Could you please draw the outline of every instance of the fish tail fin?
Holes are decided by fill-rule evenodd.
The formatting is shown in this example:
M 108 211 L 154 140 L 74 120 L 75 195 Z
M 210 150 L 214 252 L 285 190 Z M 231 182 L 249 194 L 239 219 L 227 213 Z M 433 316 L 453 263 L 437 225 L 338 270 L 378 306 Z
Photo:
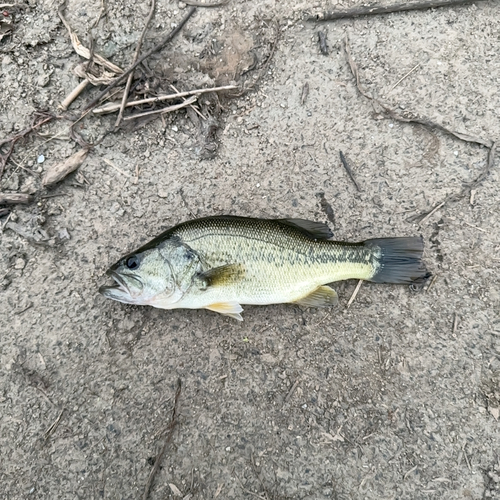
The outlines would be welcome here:
M 424 245 L 422 237 L 398 237 L 394 238 L 389 238 L 371 239 L 364 242 L 364 245 L 372 250 L 374 258 L 374 266 L 376 270 L 370 281 L 377 283 L 410 284 L 424 283 L 431 275 L 426 268 L 422 260 Z

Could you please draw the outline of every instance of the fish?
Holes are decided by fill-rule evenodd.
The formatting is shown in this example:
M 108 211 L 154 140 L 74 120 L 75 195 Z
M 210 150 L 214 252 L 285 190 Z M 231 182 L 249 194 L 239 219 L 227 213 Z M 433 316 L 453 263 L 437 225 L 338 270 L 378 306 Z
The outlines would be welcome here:
M 319 307 L 336 306 L 338 302 L 337 292 L 327 284 L 342 280 L 355 279 L 379 283 L 410 284 L 423 283 L 431 276 L 422 260 L 424 246 L 422 237 L 399 237 L 379 238 L 353 243 L 332 240 L 333 235 L 327 224 L 301 219 L 264 219 L 233 216 L 213 216 L 186 221 L 170 228 L 137 250 L 126 255 L 108 269 L 106 274 L 115 280 L 115 285 L 100 286 L 99 291 L 104 297 L 128 304 L 147 305 L 163 309 L 206 309 L 241 320 L 242 305 L 263 305 L 283 303 L 297 304 L 304 307 Z

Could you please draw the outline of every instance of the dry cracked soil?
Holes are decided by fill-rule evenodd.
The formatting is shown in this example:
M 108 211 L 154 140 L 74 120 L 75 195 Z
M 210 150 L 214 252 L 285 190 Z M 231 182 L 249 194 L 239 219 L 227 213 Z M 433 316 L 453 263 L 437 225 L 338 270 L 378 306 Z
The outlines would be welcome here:
M 70 130 L 69 124 L 99 90 L 90 84 L 64 114 L 57 106 L 81 81 L 73 69 L 85 60 L 75 52 L 54 0 L 27 0 L 27 4 L 3 4 L 0 19 L 0 139 L 13 136 L 32 124 L 43 110 L 59 116 L 17 142 L 0 181 L 0 191 L 33 194 L 32 204 L 0 206 L 0 499 L 144 499 L 146 484 L 162 446 L 168 441 L 146 498 L 155 499 L 487 499 L 500 498 L 500 216 L 500 160 L 489 147 L 500 138 L 500 2 L 493 0 L 452 7 L 317 23 L 305 20 L 308 14 L 353 6 L 354 2 L 232 1 L 217 8 L 199 8 L 173 41 L 139 67 L 137 93 L 153 95 L 173 85 L 180 91 L 236 83 L 247 91 L 199 98 L 201 118 L 185 108 L 147 122 L 129 120 L 115 132 L 116 115 L 86 116 Z M 295 217 L 327 222 L 338 240 L 361 241 L 369 237 L 423 235 L 426 261 L 434 276 L 424 288 L 363 283 L 353 303 L 346 307 L 357 281 L 336 283 L 341 303 L 337 309 L 302 309 L 292 305 L 245 307 L 243 323 L 203 310 L 161 310 L 109 301 L 97 293 L 109 265 L 166 228 L 189 218 L 223 214 L 276 218 Z M 65 17 L 83 44 L 124 69 L 130 65 L 151 4 L 118 0 L 67 0 Z M 190 7 L 176 1 L 159 0 L 141 49 L 143 54 L 178 23 Z M 94 144 L 80 168 L 50 189 L 40 183 L 46 171 L 82 148 L 75 139 Z M 356 188 L 338 158 L 344 151 L 360 189 Z M 182 384 L 173 431 L 170 425 L 178 379 Z M 345 43 L 359 72 L 359 89 L 350 67 Z M 426 120 L 443 128 L 402 121 L 398 117 Z M 318 31 L 326 35 L 327 53 L 320 51 Z

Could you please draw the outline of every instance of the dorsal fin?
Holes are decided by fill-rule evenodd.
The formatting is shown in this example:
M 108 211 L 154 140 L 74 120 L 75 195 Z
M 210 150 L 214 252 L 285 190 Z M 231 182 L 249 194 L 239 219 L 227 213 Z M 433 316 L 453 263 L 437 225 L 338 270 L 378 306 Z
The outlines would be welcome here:
M 303 219 L 295 219 L 288 218 L 284 219 L 277 219 L 275 220 L 281 224 L 290 226 L 295 228 L 305 235 L 312 239 L 323 240 L 327 240 L 333 236 L 331 229 L 329 228 L 327 224 L 319 222 L 311 221 Z

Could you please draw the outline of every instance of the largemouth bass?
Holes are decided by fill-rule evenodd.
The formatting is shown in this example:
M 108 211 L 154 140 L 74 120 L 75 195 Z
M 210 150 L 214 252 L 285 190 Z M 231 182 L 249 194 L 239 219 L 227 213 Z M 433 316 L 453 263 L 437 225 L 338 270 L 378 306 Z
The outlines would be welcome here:
M 407 284 L 424 281 L 430 276 L 422 262 L 423 242 L 420 237 L 408 237 L 372 239 L 358 243 L 331 241 L 332 233 L 326 224 L 297 219 L 266 220 L 231 216 L 219 216 L 198 219 L 182 223 L 166 231 L 150 242 L 119 260 L 107 272 L 117 283 L 112 286 L 102 286 L 99 290 L 104 296 L 124 303 L 147 305 L 165 309 L 184 308 L 205 308 L 241 320 L 242 304 L 262 305 L 280 303 L 293 303 L 308 307 L 332 306 L 338 303 L 337 293 L 325 284 L 346 279 L 361 279 L 379 283 L 396 283 Z

